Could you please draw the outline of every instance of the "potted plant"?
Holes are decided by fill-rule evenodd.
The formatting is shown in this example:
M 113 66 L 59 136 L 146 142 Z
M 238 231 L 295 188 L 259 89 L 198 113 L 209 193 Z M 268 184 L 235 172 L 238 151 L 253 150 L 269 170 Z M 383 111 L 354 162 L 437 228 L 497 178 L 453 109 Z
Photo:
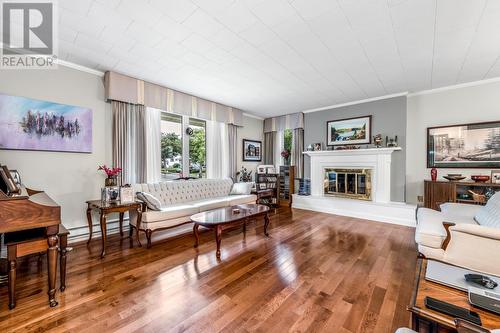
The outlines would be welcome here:
M 243 167 L 242 167 L 241 171 L 236 174 L 237 178 L 239 175 L 239 181 L 242 182 L 251 182 L 252 180 L 252 171 L 248 171 L 247 168 Z
M 98 170 L 100 170 L 104 171 L 107 176 L 105 180 L 105 186 L 117 186 L 117 176 L 121 173 L 122 169 L 120 168 L 112 167 L 114 168 L 109 168 L 105 165 L 103 165 L 98 167 Z

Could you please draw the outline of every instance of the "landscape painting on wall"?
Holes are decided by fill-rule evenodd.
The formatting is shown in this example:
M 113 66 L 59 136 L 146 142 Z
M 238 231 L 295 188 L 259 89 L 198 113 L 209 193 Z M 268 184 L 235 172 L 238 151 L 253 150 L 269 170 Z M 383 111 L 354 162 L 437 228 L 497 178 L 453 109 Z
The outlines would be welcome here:
M 327 145 L 332 146 L 348 145 L 365 144 L 369 144 L 371 141 L 371 116 L 365 116 L 363 117 L 353 118 L 329 121 L 327 123 Z
M 67 105 L 21 97 L 0 94 L 0 149 L 49 151 L 91 153 L 92 149 L 92 109 Z
M 492 122 L 427 128 L 427 163 L 429 168 L 497 168 L 500 164 L 500 121 Z

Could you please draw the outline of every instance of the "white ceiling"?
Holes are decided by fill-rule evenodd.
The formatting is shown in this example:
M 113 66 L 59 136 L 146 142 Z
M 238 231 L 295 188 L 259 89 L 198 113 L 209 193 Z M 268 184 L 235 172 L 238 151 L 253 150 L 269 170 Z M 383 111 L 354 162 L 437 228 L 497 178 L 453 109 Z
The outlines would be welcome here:
M 113 70 L 236 107 L 263 117 L 294 112 L 406 91 L 412 92 L 500 76 L 500 1 L 494 0 L 204 0 L 59 0 L 59 54 L 61 59 L 102 71 Z

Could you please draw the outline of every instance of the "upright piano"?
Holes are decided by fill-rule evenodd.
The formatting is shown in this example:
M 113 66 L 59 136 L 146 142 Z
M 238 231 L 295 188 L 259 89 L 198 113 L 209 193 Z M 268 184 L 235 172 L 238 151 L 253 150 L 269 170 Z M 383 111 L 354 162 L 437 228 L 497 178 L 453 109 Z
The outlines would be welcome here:
M 56 287 L 56 277 L 58 246 L 58 239 L 57 235 L 61 221 L 61 210 L 59 205 L 44 192 L 30 189 L 21 184 L 17 184 L 6 166 L 0 166 L 0 234 L 25 230 L 43 228 L 47 239 L 48 248 L 47 252 L 48 258 L 48 279 L 49 289 L 48 294 L 50 307 L 58 305 L 55 299 Z M 14 273 L 15 275 L 16 264 L 9 262 L 9 274 Z

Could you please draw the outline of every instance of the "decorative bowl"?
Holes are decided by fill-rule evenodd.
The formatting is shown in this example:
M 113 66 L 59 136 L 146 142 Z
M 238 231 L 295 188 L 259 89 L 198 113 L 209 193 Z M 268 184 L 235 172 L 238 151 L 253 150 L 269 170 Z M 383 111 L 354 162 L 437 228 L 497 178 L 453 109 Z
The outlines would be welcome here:
M 490 176 L 486 175 L 472 175 L 471 178 L 473 181 L 478 182 L 486 182 L 490 180 Z
M 448 176 L 444 176 L 442 177 L 450 181 L 458 181 L 462 180 L 466 178 L 465 176 L 461 176 L 457 175 L 453 176 L 447 175 Z

